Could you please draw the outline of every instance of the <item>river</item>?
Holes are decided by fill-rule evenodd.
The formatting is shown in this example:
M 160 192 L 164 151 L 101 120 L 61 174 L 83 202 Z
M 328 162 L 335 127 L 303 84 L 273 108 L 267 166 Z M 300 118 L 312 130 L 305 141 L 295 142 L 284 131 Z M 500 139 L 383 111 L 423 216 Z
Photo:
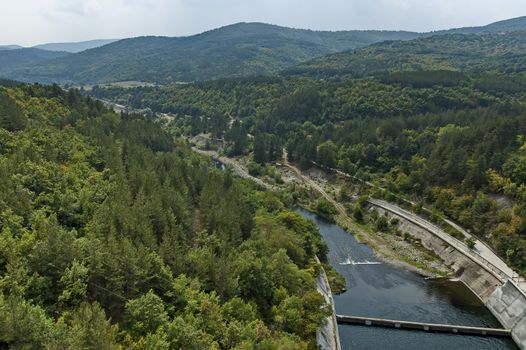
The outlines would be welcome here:
M 368 245 L 358 243 L 354 237 L 335 224 L 331 224 L 304 210 L 298 209 L 299 213 L 316 223 L 329 248 L 328 260 L 331 265 L 346 278 L 347 292 L 333 297 L 337 314 L 363 316 L 412 321 L 501 328 L 499 323 L 476 296 L 460 282 L 428 280 L 417 274 L 379 260 Z M 418 349 L 479 350 L 519 349 L 510 338 L 484 337 L 400 330 L 385 328 L 347 325 L 339 325 L 339 329 L 342 349 L 365 350 L 373 349 L 406 350 Z

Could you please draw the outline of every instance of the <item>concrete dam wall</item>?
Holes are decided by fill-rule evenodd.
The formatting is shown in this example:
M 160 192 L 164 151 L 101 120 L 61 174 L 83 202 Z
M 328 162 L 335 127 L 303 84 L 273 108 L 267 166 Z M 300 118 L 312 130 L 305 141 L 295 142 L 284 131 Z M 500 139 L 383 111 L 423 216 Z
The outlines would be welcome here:
M 318 260 L 320 268 L 320 272 L 317 277 L 317 287 L 318 291 L 325 299 L 326 304 L 330 306 L 332 313 L 326 320 L 323 326 L 318 329 L 316 336 L 318 345 L 321 350 L 341 350 L 340 340 L 336 315 L 332 293 L 325 271 Z
M 505 284 L 495 289 L 485 304 L 488 308 L 502 324 L 506 328 L 511 330 L 512 336 L 516 344 L 518 344 L 521 349 L 526 349 L 526 294 L 514 283 L 509 279 Z
M 455 277 L 465 284 L 485 303 L 498 286 L 502 284 L 501 280 L 495 275 L 491 271 L 481 268 L 478 263 L 473 261 L 472 259 L 428 231 L 403 217 L 399 216 L 388 211 L 388 218 L 397 217 L 400 221 L 398 228 L 403 232 L 408 232 L 415 238 L 421 241 L 422 245 L 427 249 L 435 252 L 454 273 Z M 377 209 L 382 216 L 386 211 L 382 208 Z
M 453 272 L 456 278 L 461 281 L 476 294 L 492 313 L 506 329 L 510 329 L 514 340 L 521 349 L 526 350 L 526 295 L 517 284 L 497 271 L 491 266 L 487 265 L 482 261 L 473 257 L 455 244 L 446 237 L 447 241 L 442 237 L 433 232 L 419 222 L 414 221 L 403 213 L 395 213 L 388 207 L 383 207 L 381 202 L 372 201 L 372 205 L 382 214 L 387 213 L 389 218 L 395 217 L 399 219 L 399 229 L 403 232 L 408 232 L 415 238 L 420 240 L 424 247 L 436 253 Z

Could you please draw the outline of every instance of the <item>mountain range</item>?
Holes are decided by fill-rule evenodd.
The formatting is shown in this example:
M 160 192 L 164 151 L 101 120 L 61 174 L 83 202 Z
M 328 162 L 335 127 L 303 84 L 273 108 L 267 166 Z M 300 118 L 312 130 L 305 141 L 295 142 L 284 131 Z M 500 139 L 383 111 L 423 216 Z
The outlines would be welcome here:
M 485 26 L 469 27 L 458 28 L 447 30 L 431 32 L 431 34 L 443 34 L 447 33 L 451 34 L 455 33 L 460 34 L 492 34 L 524 30 L 526 29 L 526 16 L 523 16 L 514 18 L 496 22 L 490 24 Z
M 10 71 L 11 70 L 22 65 L 27 65 L 38 64 L 56 58 L 64 56 L 69 54 L 66 52 L 54 51 L 50 51 L 33 48 L 21 48 L 17 49 L 10 49 L 0 50 L 0 72 Z
M 205 80 L 229 76 L 263 75 L 277 73 L 285 68 L 331 53 L 363 47 L 383 40 L 408 40 L 419 36 L 415 33 L 402 32 L 362 31 L 328 32 L 294 29 L 259 23 L 239 23 L 188 37 L 142 37 L 122 40 L 97 48 L 66 56 L 36 65 L 23 66 L 14 71 L 7 72 L 0 68 L 0 72 L 11 78 L 28 81 L 92 84 L 133 80 L 162 83 L 181 81 Z
M 95 48 L 109 44 L 113 42 L 118 41 L 118 39 L 98 39 L 94 40 L 85 41 L 77 42 L 53 43 L 40 44 L 30 47 L 26 47 L 18 45 L 0 45 L 0 51 L 7 50 L 28 49 L 28 48 L 45 50 L 48 51 L 56 51 L 61 52 L 76 53 L 90 49 Z
M 37 45 L 32 48 L 34 48 L 51 51 L 60 51 L 72 53 L 76 53 L 87 50 L 103 46 L 111 43 L 117 41 L 117 39 L 96 39 L 98 40 L 93 40 L 77 42 L 55 43 L 49 43 L 45 44 Z
M 514 34 L 510 32 L 526 30 L 526 16 L 479 27 L 459 28 L 446 31 L 423 33 L 400 31 L 339 31 L 335 32 L 295 29 L 260 23 L 239 23 L 188 37 L 141 37 L 109 42 L 105 45 L 75 53 L 55 52 L 53 57 L 48 50 L 72 50 L 72 44 L 52 44 L 38 48 L 0 51 L 0 76 L 23 81 L 49 83 L 99 84 L 126 81 L 138 81 L 158 83 L 188 82 L 228 77 L 277 74 L 283 71 L 287 74 L 331 76 L 335 74 L 362 76 L 372 68 L 378 74 L 389 71 L 434 68 L 461 69 L 459 57 L 470 54 L 475 61 L 494 61 L 494 65 L 511 55 L 522 55 L 523 34 Z M 498 48 L 518 44 L 516 48 L 502 51 Z M 14 59 L 16 55 L 30 57 Z
M 499 34 L 447 34 L 421 38 L 409 41 L 387 41 L 352 51 L 331 54 L 293 67 L 284 71 L 283 75 L 302 76 L 307 76 L 319 78 L 342 78 L 346 77 L 357 78 L 369 76 L 380 76 L 399 71 L 426 71 L 439 70 L 458 71 L 470 73 L 489 72 L 505 72 L 509 73 L 526 71 L 526 31 L 513 31 Z
M 21 49 L 24 47 L 17 45 L 0 45 L 0 51 L 6 50 L 10 50 Z

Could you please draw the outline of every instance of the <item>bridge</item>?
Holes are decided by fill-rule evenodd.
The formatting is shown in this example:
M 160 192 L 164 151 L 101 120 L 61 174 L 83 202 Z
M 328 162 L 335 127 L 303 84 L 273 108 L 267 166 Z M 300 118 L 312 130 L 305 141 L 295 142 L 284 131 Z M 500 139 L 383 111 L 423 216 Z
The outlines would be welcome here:
M 366 326 L 372 326 L 393 328 L 398 329 L 434 332 L 439 332 L 463 335 L 507 337 L 511 337 L 511 330 L 505 329 L 467 326 L 428 323 L 407 321 L 394 320 L 378 318 L 337 315 L 336 316 L 338 323 L 343 324 L 350 324 Z

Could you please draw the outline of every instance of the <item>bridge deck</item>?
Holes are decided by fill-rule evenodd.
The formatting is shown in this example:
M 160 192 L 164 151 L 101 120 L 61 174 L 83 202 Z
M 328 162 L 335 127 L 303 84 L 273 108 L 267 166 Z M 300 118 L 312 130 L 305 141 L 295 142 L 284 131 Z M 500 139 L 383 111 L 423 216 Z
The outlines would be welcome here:
M 438 324 L 417 322 L 394 320 L 377 318 L 336 315 L 338 323 L 347 324 L 352 324 L 369 326 L 390 327 L 400 329 L 436 332 L 444 332 L 456 334 L 460 334 L 486 336 L 494 336 L 511 337 L 511 331 L 507 329 L 487 328 L 481 327 L 463 326 L 443 324 Z

